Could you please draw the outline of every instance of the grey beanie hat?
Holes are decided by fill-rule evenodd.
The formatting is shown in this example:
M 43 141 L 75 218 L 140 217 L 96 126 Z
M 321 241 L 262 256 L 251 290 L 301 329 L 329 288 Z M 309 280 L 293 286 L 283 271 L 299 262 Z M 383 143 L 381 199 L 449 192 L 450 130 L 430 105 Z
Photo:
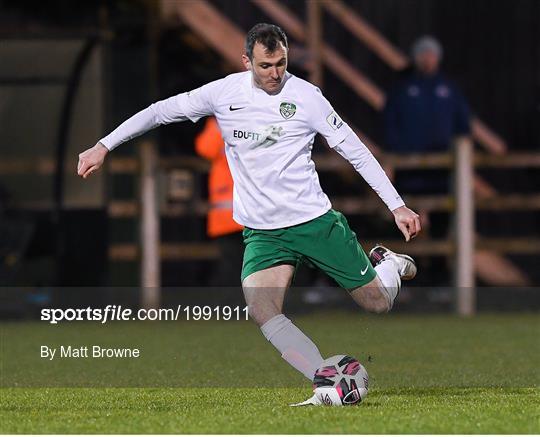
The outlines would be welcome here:
M 412 46 L 411 53 L 414 59 L 417 55 L 426 51 L 431 51 L 437 54 L 438 58 L 442 59 L 443 54 L 443 50 L 441 45 L 437 39 L 431 36 L 427 35 L 416 40 Z

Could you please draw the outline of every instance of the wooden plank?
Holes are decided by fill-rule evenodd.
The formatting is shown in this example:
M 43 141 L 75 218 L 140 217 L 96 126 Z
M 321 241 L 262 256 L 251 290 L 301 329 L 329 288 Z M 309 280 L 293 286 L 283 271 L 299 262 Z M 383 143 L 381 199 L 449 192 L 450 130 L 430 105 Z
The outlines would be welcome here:
M 141 253 L 141 284 L 142 288 L 141 299 L 141 307 L 146 308 L 158 308 L 160 304 L 160 295 L 161 275 L 159 247 L 160 241 L 160 220 L 158 208 L 157 181 L 158 152 L 156 145 L 152 142 L 144 142 L 139 145 L 140 162 L 141 162 L 140 198 L 141 212 L 140 229 Z
M 186 216 L 194 216 L 192 215 L 203 217 L 208 213 L 209 207 L 208 202 L 198 201 L 197 202 L 188 204 L 170 204 L 160 209 L 160 216 L 167 218 L 176 218 Z M 138 217 L 139 213 L 139 207 L 136 201 L 122 200 L 114 200 L 109 203 L 108 210 L 109 217 L 113 219 L 130 218 Z
M 380 88 L 365 75 L 352 65 L 342 56 L 327 44 L 322 45 L 323 60 L 326 66 L 348 85 L 355 93 L 371 105 L 375 109 L 380 111 L 384 108 L 385 100 L 385 94 Z
M 414 256 L 422 256 L 426 255 L 433 256 L 448 256 L 455 252 L 455 245 L 453 241 L 448 240 L 413 240 L 408 243 L 403 240 L 383 240 L 371 241 L 359 241 L 366 252 L 377 244 L 381 244 L 399 253 L 405 253 Z
M 161 251 L 162 259 L 167 260 L 202 260 L 215 259 L 220 256 L 219 246 L 214 243 L 181 243 L 179 244 L 169 243 L 161 245 Z
M 160 257 L 161 261 L 184 260 L 190 261 L 195 260 L 211 260 L 219 257 L 219 247 L 214 243 L 192 242 L 188 243 L 162 243 L 160 246 Z M 109 258 L 111 261 L 128 262 L 138 260 L 140 251 L 136 244 L 114 244 L 109 247 Z
M 405 170 L 408 169 L 425 169 L 448 168 L 454 167 L 455 159 L 449 151 L 444 153 L 433 153 L 402 155 L 387 153 L 380 154 L 379 160 L 382 164 L 389 165 L 397 169 Z M 528 152 L 516 152 L 501 156 L 494 156 L 483 153 L 475 153 L 474 160 L 475 167 L 482 168 L 536 168 L 540 167 L 540 153 Z M 313 158 L 317 166 L 317 170 L 334 170 L 350 165 L 346 160 L 336 155 L 314 155 Z
M 535 211 L 540 210 L 540 194 L 520 195 L 511 194 L 476 200 L 476 210 L 483 211 Z M 331 196 L 332 206 L 346 214 L 354 215 L 373 214 L 385 208 L 381 200 L 374 196 L 367 197 L 351 196 Z M 425 196 L 404 196 L 407 205 L 414 210 L 425 210 L 431 212 L 452 212 L 455 208 L 455 201 L 452 195 L 427 195 Z M 198 216 L 205 216 L 209 209 L 209 204 L 203 200 L 188 204 L 170 204 L 161 209 L 160 213 L 162 217 L 173 218 L 193 215 Z M 113 219 L 137 217 L 140 212 L 136 201 L 114 200 L 108 204 L 108 216 Z M 46 209 L 50 207 L 50 202 L 46 205 L 25 205 L 31 209 Z
M 115 261 L 120 261 L 124 262 L 129 261 L 136 261 L 139 256 L 139 251 L 138 246 L 132 243 L 128 243 L 120 244 L 110 244 L 108 251 L 108 256 L 110 260 Z
M 322 22 L 321 5 L 320 0 L 311 0 L 307 2 L 308 16 L 308 41 L 310 56 L 310 67 L 309 81 L 321 89 L 323 86 L 323 68 L 321 56 L 322 40 Z
M 495 156 L 477 153 L 475 156 L 475 166 L 480 168 L 484 167 L 497 168 L 536 168 L 540 167 L 540 153 L 528 152 L 512 152 L 514 153 L 509 153 L 503 156 Z
M 381 153 L 378 160 L 383 164 L 392 166 L 396 169 L 412 169 L 449 168 L 453 166 L 454 160 L 450 153 L 438 153 L 401 155 Z M 501 156 L 495 156 L 479 153 L 475 154 L 475 166 L 481 168 L 540 168 L 540 153 L 534 152 L 514 152 Z M 26 174 L 31 173 L 42 175 L 51 175 L 55 170 L 55 164 L 53 158 L 4 158 L 0 160 L 0 175 Z M 159 158 L 159 167 L 163 169 L 186 168 L 201 172 L 208 172 L 210 165 L 207 160 L 196 156 L 177 155 Z M 139 161 L 134 157 L 110 156 L 106 161 L 108 171 L 113 174 L 127 174 L 138 173 L 140 169 Z M 313 158 L 317 166 L 317 170 L 324 171 L 334 171 L 349 167 L 349 163 L 337 154 L 314 154 Z M 66 172 L 72 171 L 76 166 L 76 160 L 69 160 L 66 164 Z
M 140 169 L 139 160 L 133 157 L 111 156 L 109 156 L 106 160 L 107 167 L 109 172 L 114 174 L 138 173 Z
M 244 70 L 244 66 L 241 60 L 241 56 L 244 51 L 244 44 L 245 34 L 230 20 L 222 14 L 207 1 L 203 0 L 195 1 L 177 1 L 165 7 L 170 15 L 170 8 L 174 8 L 179 17 L 207 43 L 219 53 L 237 70 Z
M 108 203 L 108 207 L 107 211 L 109 218 L 119 219 L 120 218 L 130 218 L 135 217 L 139 215 L 139 208 L 137 202 L 133 201 L 125 200 L 113 200 Z
M 387 207 L 383 203 L 378 197 L 364 198 L 360 198 L 357 196 L 338 196 L 329 198 L 334 208 L 348 215 L 354 215 L 371 214 L 382 211 Z M 443 196 L 403 196 L 407 206 L 414 210 L 439 211 L 453 211 L 454 207 L 454 197 L 441 195 Z
M 326 10 L 330 13 L 340 22 L 354 35 L 394 70 L 401 70 L 407 67 L 409 61 L 406 55 L 400 50 L 394 46 L 379 32 L 351 8 L 346 5 L 342 0 L 322 0 L 322 3 Z
M 209 161 L 203 158 L 196 156 L 186 156 L 182 155 L 180 156 L 174 156 L 162 157 L 160 160 L 160 167 L 167 170 L 168 169 L 184 168 L 196 170 L 201 172 L 205 172 L 209 171 L 211 165 Z
M 454 194 L 456 198 L 455 227 L 456 249 L 454 261 L 455 269 L 455 284 L 457 288 L 457 313 L 462 316 L 473 316 L 476 311 L 476 294 L 474 289 L 475 281 L 474 262 L 475 240 L 475 211 L 473 187 L 473 143 L 469 137 L 462 137 L 455 140 L 456 162 Z
M 502 287 L 513 286 L 523 287 L 532 285 L 531 281 L 527 274 L 517 265 L 507 258 L 499 254 L 490 251 L 482 250 L 476 250 L 474 255 L 475 271 L 477 277 L 489 285 Z
M 404 240 L 367 240 L 360 243 L 366 251 L 378 244 L 382 244 L 397 252 L 406 253 L 412 256 L 451 256 L 455 250 L 455 243 L 451 240 L 413 240 L 407 244 Z M 161 259 L 169 261 L 208 260 L 216 259 L 219 255 L 219 247 L 214 243 L 208 242 L 192 243 L 162 243 L 160 249 Z M 540 239 L 518 238 L 501 238 L 497 239 L 477 239 L 476 249 L 508 254 L 535 255 L 540 254 Z M 137 261 L 139 252 L 136 244 L 114 244 L 109 247 L 109 260 L 114 261 Z
M 37 158 L 33 157 L 23 158 L 8 158 L 10 157 L 0 159 L 0 174 L 4 175 L 23 174 L 50 175 L 56 171 L 56 164 L 52 158 Z M 77 163 L 75 160 L 70 160 L 65 163 L 65 171 L 69 171 L 71 169 L 76 169 Z
M 532 255 L 536 255 L 540 253 L 540 239 L 536 238 L 478 238 L 476 246 L 479 249 L 487 250 L 498 253 L 511 254 Z
M 540 209 L 540 194 L 519 195 L 513 194 L 509 195 L 497 196 L 489 198 L 476 200 L 476 209 L 479 210 L 502 211 L 532 211 Z
M 301 42 L 306 41 L 306 34 L 303 23 L 299 20 L 296 17 L 290 10 L 280 4 L 279 2 L 271 0 L 253 0 L 251 1 L 270 17 L 272 18 L 274 22 L 278 24 L 286 30 L 288 36 L 291 36 Z
M 197 201 L 196 203 L 184 205 L 182 204 L 177 204 L 167 205 L 165 209 L 162 212 L 163 217 L 172 218 L 188 215 L 206 216 L 210 208 L 208 202 L 202 201 Z
M 472 117 L 471 122 L 471 127 L 472 133 L 474 138 L 488 150 L 492 153 L 496 155 L 500 155 L 504 154 L 508 151 L 508 147 L 505 141 L 497 134 L 493 131 L 478 118 L 476 117 Z

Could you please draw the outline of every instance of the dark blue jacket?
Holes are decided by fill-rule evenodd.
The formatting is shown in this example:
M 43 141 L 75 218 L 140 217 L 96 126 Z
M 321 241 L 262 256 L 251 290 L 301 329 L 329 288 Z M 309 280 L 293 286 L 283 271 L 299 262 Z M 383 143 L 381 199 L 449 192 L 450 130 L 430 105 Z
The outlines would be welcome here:
M 384 112 L 386 150 L 398 153 L 433 152 L 448 150 L 452 138 L 457 135 L 470 133 L 470 113 L 466 100 L 455 84 L 441 74 L 428 77 L 415 72 L 399 83 L 389 94 Z

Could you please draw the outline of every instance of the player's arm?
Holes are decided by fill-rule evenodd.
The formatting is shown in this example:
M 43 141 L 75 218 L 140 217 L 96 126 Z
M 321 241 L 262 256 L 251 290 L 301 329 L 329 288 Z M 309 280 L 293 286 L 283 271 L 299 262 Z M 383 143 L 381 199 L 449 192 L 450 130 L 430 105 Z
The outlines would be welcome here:
M 375 191 L 393 213 L 396 224 L 407 241 L 416 236 L 421 229 L 418 215 L 411 210 L 407 208 L 380 165 L 373 155 L 352 130 L 339 116 L 328 101 L 316 87 L 306 94 L 306 103 L 310 110 L 309 123 L 314 130 L 324 136 L 329 146 L 346 158 Z
M 136 114 L 124 122 L 108 135 L 100 140 L 96 145 L 80 154 L 77 170 L 79 176 L 85 178 L 100 168 L 108 152 L 121 144 L 146 132 L 160 125 L 189 120 L 195 122 L 203 116 L 212 114 L 214 110 L 212 102 L 213 92 L 219 87 L 220 81 L 216 81 L 188 93 L 183 93 L 155 103 Z
M 379 163 L 367 147 L 362 142 L 352 130 L 344 140 L 334 147 L 336 151 L 351 163 L 356 170 L 368 183 L 393 213 L 396 224 L 404 236 L 406 241 L 417 236 L 421 229 L 419 217 L 415 212 L 406 207 L 404 202 L 394 187 Z

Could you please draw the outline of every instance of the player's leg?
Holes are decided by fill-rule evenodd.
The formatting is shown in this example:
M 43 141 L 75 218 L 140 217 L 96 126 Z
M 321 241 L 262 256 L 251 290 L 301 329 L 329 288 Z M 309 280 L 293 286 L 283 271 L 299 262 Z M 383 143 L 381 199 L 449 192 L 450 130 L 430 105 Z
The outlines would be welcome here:
M 405 279 L 412 278 L 416 272 L 416 268 L 411 258 L 405 255 L 396 254 L 381 246 L 374 248 L 368 257 L 357 240 L 356 235 L 350 228 L 346 219 L 339 211 L 331 210 L 322 216 L 297 228 L 299 245 L 298 251 L 304 255 L 310 262 L 321 269 L 341 286 L 349 291 L 356 302 L 367 311 L 379 313 L 389 311 L 401 285 L 401 278 Z
M 281 314 L 285 294 L 292 281 L 295 269 L 294 265 L 282 264 L 252 273 L 243 280 L 242 284 L 244 295 L 250 316 L 257 324 L 260 327 L 277 315 Z
M 391 307 L 390 304 L 390 299 L 387 293 L 383 284 L 377 275 L 372 281 L 365 285 L 356 288 L 350 291 L 349 292 L 354 301 L 365 310 L 374 313 L 384 313 L 389 311 Z
M 413 259 L 407 255 L 401 254 L 397 254 L 380 245 L 375 247 L 370 251 L 369 258 L 377 274 L 377 276 L 369 283 L 354 289 L 350 293 L 354 300 L 366 310 L 379 313 L 389 311 L 392 307 L 395 299 L 399 293 L 402 279 L 407 280 L 413 279 L 417 271 L 415 263 Z
M 284 297 L 293 277 L 295 266 L 283 264 L 255 272 L 246 277 L 242 282 L 244 294 L 250 315 L 259 326 L 266 339 L 281 353 L 282 358 L 312 381 L 315 371 L 323 360 L 317 347 L 309 338 L 282 313 L 282 309 Z

